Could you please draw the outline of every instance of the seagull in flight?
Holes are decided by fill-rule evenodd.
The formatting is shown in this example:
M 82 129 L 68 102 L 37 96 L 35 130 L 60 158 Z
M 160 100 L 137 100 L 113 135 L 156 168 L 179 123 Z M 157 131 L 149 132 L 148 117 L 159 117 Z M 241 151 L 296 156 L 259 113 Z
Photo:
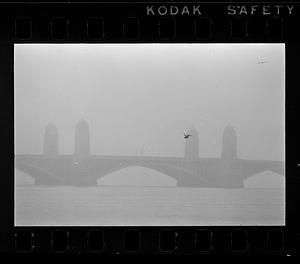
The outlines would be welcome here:
M 188 133 L 184 132 L 184 138 L 187 139 L 191 136 L 193 135 L 190 134 L 186 134 Z

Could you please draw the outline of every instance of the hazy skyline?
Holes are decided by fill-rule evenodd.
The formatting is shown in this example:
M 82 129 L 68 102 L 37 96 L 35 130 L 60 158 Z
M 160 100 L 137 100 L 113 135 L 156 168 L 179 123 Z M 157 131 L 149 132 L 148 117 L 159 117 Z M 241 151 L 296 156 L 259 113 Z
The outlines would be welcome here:
M 74 149 L 75 126 L 82 117 L 89 122 L 91 150 L 91 154 L 116 155 L 135 155 L 182 156 L 184 152 L 183 131 L 192 126 L 199 131 L 199 157 L 219 157 L 221 153 L 222 132 L 226 125 L 232 124 L 237 131 L 238 149 L 238 158 L 284 160 L 284 44 L 212 44 L 32 44 L 16 44 L 15 52 L 15 154 L 42 154 L 44 129 L 48 123 L 54 122 L 58 128 L 59 150 L 61 154 L 72 154 Z M 259 64 L 260 60 L 268 63 Z

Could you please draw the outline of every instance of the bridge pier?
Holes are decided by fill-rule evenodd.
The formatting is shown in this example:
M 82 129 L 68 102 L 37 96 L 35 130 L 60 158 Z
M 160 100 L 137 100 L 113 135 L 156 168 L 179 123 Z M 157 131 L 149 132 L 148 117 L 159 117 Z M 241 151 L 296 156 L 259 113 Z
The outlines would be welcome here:
M 179 180 L 178 178 L 177 181 L 177 187 L 192 187 L 196 188 L 207 187 L 207 183 L 204 182 L 199 179 L 198 181 L 198 179 L 193 177 L 194 178 L 188 177 L 190 178 L 183 178 Z
M 97 185 L 97 181 L 79 181 L 77 182 L 71 182 L 73 183 L 69 185 L 71 185 L 81 187 L 96 187 Z
M 228 176 L 224 178 L 218 185 L 214 185 L 213 187 L 222 188 L 244 188 L 244 184 L 242 180 L 238 179 L 233 179 L 233 177 L 228 177 Z
M 241 172 L 237 165 L 237 161 L 235 160 L 223 160 L 221 163 L 219 174 L 219 180 L 217 185 L 216 183 L 216 187 L 227 188 L 242 188 L 244 187 L 243 178 L 241 174 Z

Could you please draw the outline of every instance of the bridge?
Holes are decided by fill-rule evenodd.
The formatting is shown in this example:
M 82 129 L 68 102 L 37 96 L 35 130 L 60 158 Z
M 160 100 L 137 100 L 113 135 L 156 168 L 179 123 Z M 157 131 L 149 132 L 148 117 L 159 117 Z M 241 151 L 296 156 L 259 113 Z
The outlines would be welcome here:
M 77 125 L 75 132 L 75 146 L 73 155 L 60 155 L 58 152 L 58 136 L 57 129 L 54 124 L 48 125 L 45 130 L 43 154 L 37 155 L 15 155 L 15 168 L 29 175 L 35 179 L 35 184 L 48 185 L 59 185 L 90 186 L 97 185 L 97 180 L 106 175 L 122 169 L 134 166 L 138 166 L 155 170 L 169 176 L 177 181 L 177 186 L 186 187 L 207 187 L 230 188 L 242 188 L 245 180 L 254 175 L 266 171 L 274 172 L 284 176 L 285 170 L 284 162 L 280 161 L 251 160 L 241 159 L 237 158 L 237 141 L 235 129 L 230 126 L 226 127 L 223 133 L 223 140 L 221 158 L 199 158 L 199 143 L 198 134 L 195 129 L 190 129 L 189 133 L 194 135 L 186 140 L 184 157 L 164 157 L 142 156 L 117 156 L 93 155 L 90 153 L 89 140 L 89 127 L 85 120 L 81 120 Z

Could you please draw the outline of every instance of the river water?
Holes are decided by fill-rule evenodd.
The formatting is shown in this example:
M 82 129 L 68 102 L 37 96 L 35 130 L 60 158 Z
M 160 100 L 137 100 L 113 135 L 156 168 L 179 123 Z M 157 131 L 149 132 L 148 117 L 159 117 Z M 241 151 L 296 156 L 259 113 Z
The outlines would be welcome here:
M 16 186 L 15 193 L 15 225 L 22 226 L 112 226 L 118 225 L 127 226 L 159 225 L 163 226 L 167 225 L 176 226 L 208 225 L 285 225 L 285 192 L 283 188 L 263 189 L 264 188 L 226 189 L 198 188 L 154 187 L 101 186 L 93 187 L 52 187 L 29 185 L 27 186 Z

